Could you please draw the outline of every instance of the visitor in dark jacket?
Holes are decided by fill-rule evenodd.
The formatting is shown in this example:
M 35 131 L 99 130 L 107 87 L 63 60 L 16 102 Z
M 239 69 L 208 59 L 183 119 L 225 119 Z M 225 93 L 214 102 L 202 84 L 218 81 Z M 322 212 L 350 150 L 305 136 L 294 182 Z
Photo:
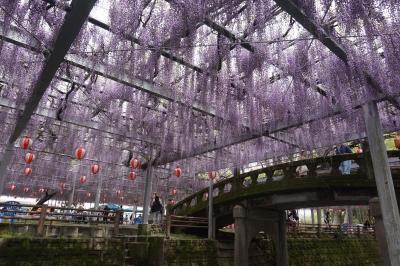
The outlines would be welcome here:
M 163 210 L 163 206 L 162 205 L 159 197 L 157 196 L 155 196 L 155 198 L 152 204 L 150 213 L 152 214 L 153 218 L 153 223 L 155 224 L 159 224 L 161 221 L 162 214 Z

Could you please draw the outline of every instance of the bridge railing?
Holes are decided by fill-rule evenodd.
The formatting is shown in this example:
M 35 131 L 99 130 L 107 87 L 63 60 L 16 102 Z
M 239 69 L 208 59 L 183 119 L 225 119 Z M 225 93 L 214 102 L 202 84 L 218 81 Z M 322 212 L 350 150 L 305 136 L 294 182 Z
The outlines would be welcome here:
M 10 225 L 17 224 L 36 224 L 37 228 L 35 233 L 39 236 L 43 235 L 44 229 L 46 223 L 53 224 L 78 223 L 101 224 L 109 224 L 113 225 L 114 234 L 118 234 L 119 227 L 121 222 L 122 211 L 116 210 L 101 210 L 91 209 L 73 208 L 59 207 L 44 205 L 36 205 L 16 204 L 0 203 L 0 221 L 8 221 Z
M 213 198 L 218 197 L 222 195 L 251 188 L 261 184 L 266 184 L 274 182 L 276 180 L 283 180 L 299 178 L 320 178 L 332 176 L 343 176 L 339 169 L 341 162 L 350 160 L 355 162 L 359 168 L 352 169 L 351 176 L 365 177 L 371 180 L 374 180 L 373 170 L 371 166 L 371 158 L 369 153 L 362 153 L 360 154 L 345 154 L 293 161 L 267 167 L 238 175 L 228 179 L 222 180 L 214 184 L 213 189 Z M 204 188 L 182 200 L 170 208 L 175 214 L 184 213 L 188 209 L 208 200 L 208 188 Z M 400 158 L 400 151 L 388 151 L 388 158 Z M 307 170 L 305 175 L 298 175 L 298 169 L 302 166 L 306 166 Z
M 329 225 L 307 224 L 300 224 L 294 225 L 288 222 L 287 226 L 287 230 L 289 235 L 294 236 L 298 235 L 303 237 L 312 236 L 329 235 L 333 235 L 338 236 L 336 235 L 359 236 L 364 236 L 366 235 L 371 236 L 375 236 L 375 227 L 371 226 L 355 225 L 341 224 L 343 225 Z

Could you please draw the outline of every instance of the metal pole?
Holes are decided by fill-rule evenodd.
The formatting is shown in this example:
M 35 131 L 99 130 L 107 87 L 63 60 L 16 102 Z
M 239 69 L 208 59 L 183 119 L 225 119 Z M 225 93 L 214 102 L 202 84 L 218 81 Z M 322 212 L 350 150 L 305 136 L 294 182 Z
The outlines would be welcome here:
M 209 239 L 213 239 L 214 226 L 213 225 L 213 181 L 214 180 L 210 179 L 208 197 L 208 237 Z
M 386 147 L 384 141 L 382 128 L 379 117 L 379 114 L 376 102 L 371 102 L 362 106 L 368 140 L 371 153 L 372 161 L 382 214 L 383 222 L 385 230 L 388 247 L 388 251 L 391 265 L 395 266 L 400 265 L 400 216 L 390 168 L 387 155 Z
M 3 193 L 6 179 L 6 176 L 9 164 L 11 159 L 14 154 L 15 151 L 14 146 L 14 142 L 12 142 L 7 144 L 6 148 L 0 163 L 0 195 L 4 194 Z
M 350 225 L 352 225 L 353 221 L 353 218 L 352 220 L 353 216 L 352 208 L 351 206 L 347 206 L 348 223 Z
M 153 162 L 154 161 L 150 160 L 147 167 L 146 174 L 145 193 L 144 197 L 143 216 L 143 224 L 148 224 L 149 216 L 150 203 L 152 186 L 152 176 L 153 166 Z
M 72 208 L 71 207 L 73 203 L 75 191 L 76 183 L 76 178 L 78 173 L 75 173 L 73 179 L 72 184 L 73 182 L 72 186 L 72 190 L 69 196 L 68 207 L 68 208 Z

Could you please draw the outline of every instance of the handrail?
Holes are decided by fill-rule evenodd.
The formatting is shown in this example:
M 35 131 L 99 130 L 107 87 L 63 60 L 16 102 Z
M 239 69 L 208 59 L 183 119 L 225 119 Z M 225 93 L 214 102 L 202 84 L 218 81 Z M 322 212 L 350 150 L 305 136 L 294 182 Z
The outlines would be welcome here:
M 201 228 L 205 229 L 208 228 L 208 222 L 207 218 L 198 217 L 180 216 L 175 215 L 167 214 L 165 222 L 166 222 L 165 231 L 167 239 L 168 238 L 170 238 L 171 232 L 171 228 L 175 227 L 186 228 Z
M 276 171 L 283 170 L 283 174 L 284 178 L 291 178 L 295 177 L 296 169 L 297 167 L 305 165 L 308 167 L 308 175 L 304 177 L 312 176 L 319 177 L 316 172 L 317 166 L 326 163 L 330 164 L 332 174 L 340 175 L 339 166 L 342 161 L 353 160 L 359 165 L 359 170 L 368 174 L 369 169 L 366 169 L 366 164 L 370 158 L 370 153 L 365 153 L 357 154 L 353 153 L 351 154 L 344 154 L 321 157 L 288 162 L 275 165 L 240 174 L 230 178 L 222 180 L 214 184 L 214 189 L 223 189 L 228 184 L 232 185 L 231 191 L 239 189 L 245 189 L 240 183 L 243 182 L 246 177 L 250 177 L 252 180 L 257 179 L 259 174 L 266 174 L 266 179 L 272 182 L 272 177 Z M 183 199 L 171 207 L 171 211 L 173 212 L 183 207 L 185 203 L 187 207 L 193 200 L 202 199 L 204 195 L 208 194 L 208 186 Z M 400 157 L 400 151 L 394 150 L 392 151 L 387 151 L 388 157 Z M 238 183 L 239 183 L 239 187 L 234 187 Z
M 42 236 L 44 231 L 44 226 L 47 221 L 54 222 L 54 221 L 71 223 L 82 222 L 93 224 L 99 223 L 112 224 L 114 233 L 116 236 L 118 233 L 120 224 L 122 220 L 122 211 L 118 210 L 99 210 L 93 209 L 71 208 L 43 205 L 18 204 L 4 203 L 0 203 L 0 220 L 9 220 L 13 223 L 20 220 L 25 221 L 30 220 L 37 221 L 37 230 L 36 232 L 38 236 Z M 32 208 L 34 207 L 38 209 L 35 211 L 31 211 L 31 209 L 22 209 L 25 208 Z

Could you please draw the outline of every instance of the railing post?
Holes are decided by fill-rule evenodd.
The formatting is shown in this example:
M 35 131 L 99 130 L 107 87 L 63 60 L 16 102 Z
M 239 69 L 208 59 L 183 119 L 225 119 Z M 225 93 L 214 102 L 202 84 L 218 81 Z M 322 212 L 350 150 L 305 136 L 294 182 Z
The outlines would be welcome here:
M 115 217 L 114 224 L 114 234 L 115 236 L 118 235 L 119 231 L 119 226 L 121 214 L 121 211 L 117 210 Z
M 43 236 L 44 230 L 45 219 L 46 219 L 47 208 L 46 206 L 42 206 L 41 209 L 39 220 L 38 222 L 37 233 L 38 236 Z
M 213 239 L 213 230 L 214 232 L 213 223 L 213 181 L 214 180 L 210 179 L 209 187 L 208 208 L 208 237 L 209 239 Z

